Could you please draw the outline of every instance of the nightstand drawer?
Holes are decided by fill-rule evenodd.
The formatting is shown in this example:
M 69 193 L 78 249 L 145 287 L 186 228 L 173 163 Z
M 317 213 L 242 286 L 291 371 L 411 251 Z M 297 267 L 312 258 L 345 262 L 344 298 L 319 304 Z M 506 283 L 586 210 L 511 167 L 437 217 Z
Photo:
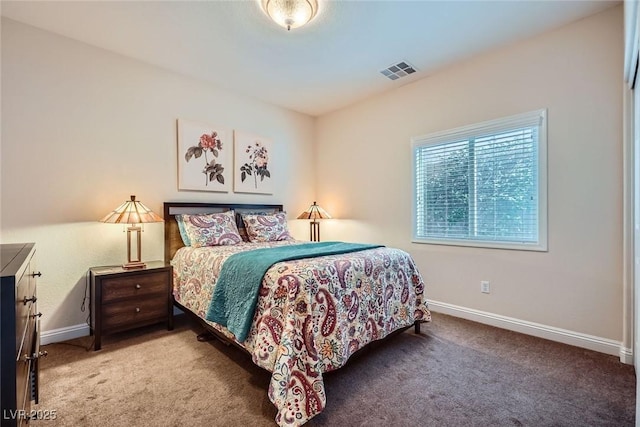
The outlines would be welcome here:
M 167 294 L 168 281 L 167 278 L 167 272 L 155 272 L 150 273 L 125 277 L 112 278 L 104 279 L 102 283 L 102 304 L 115 300 L 155 294 Z
M 163 261 L 149 261 L 143 269 L 127 269 L 115 266 L 96 267 L 90 268 L 91 332 L 94 336 L 94 350 L 101 350 L 103 335 L 116 333 L 161 322 L 166 322 L 168 331 L 173 329 L 172 293 L 172 267 Z
M 149 320 L 166 318 L 168 310 L 168 299 L 166 294 L 155 297 L 138 300 L 123 301 L 117 304 L 106 304 L 102 306 L 102 326 L 105 331 L 127 326 L 128 327 L 137 325 Z

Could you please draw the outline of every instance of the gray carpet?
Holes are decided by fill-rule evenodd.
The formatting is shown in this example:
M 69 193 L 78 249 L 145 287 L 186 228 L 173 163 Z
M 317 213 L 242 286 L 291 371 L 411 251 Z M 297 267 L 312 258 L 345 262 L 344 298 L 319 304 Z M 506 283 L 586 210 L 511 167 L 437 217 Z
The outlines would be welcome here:
M 325 375 L 327 408 L 307 425 L 316 426 L 633 426 L 635 416 L 635 376 L 633 367 L 621 364 L 618 358 L 495 328 L 436 313 L 431 324 L 422 325 L 422 335 L 415 335 L 411 330 L 375 344 L 352 358 L 345 368 Z M 37 423 L 48 426 L 274 426 L 275 409 L 267 398 L 269 373 L 255 366 L 242 351 L 217 342 L 201 343 L 194 338 L 201 328 L 178 316 L 174 332 L 163 330 L 161 325 L 104 338 L 101 352 L 84 351 L 91 341 L 88 337 L 44 347 L 50 354 L 42 362 L 40 409 L 57 410 L 57 420 Z

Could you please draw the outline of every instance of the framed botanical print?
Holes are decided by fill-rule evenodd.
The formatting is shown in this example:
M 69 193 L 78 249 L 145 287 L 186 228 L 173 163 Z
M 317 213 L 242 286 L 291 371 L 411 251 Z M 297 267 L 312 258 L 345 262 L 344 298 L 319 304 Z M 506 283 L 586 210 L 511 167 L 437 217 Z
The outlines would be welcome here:
M 177 123 L 178 145 L 178 190 L 210 191 L 215 192 L 229 192 L 231 188 L 232 170 L 232 148 L 230 138 L 230 131 L 224 128 L 182 119 L 178 119 Z
M 234 192 L 245 193 L 273 194 L 273 179 L 272 174 L 274 173 L 272 161 L 273 147 L 271 140 L 263 137 L 240 131 L 234 131 Z

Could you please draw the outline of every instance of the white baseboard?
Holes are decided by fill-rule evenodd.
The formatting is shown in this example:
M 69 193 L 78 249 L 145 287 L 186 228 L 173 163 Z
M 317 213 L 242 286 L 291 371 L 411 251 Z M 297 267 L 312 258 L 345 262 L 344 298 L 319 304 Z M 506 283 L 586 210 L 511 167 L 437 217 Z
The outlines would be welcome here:
M 41 332 L 40 337 L 41 345 L 45 345 L 69 340 L 90 335 L 90 327 L 86 324 L 79 324 L 72 326 Z M 175 316 L 184 313 L 176 307 L 173 307 L 173 312 Z
M 53 343 L 65 341 L 89 335 L 90 329 L 87 324 L 80 324 L 72 326 L 46 331 L 41 332 L 40 337 L 41 345 L 45 345 Z
M 621 342 L 531 322 L 495 314 L 437 301 L 429 300 L 428 304 L 431 311 L 442 313 L 505 329 L 600 352 L 607 354 L 619 356 L 622 363 L 633 364 L 633 350 L 622 346 Z M 41 332 L 41 344 L 44 345 L 73 339 L 89 335 L 90 330 L 88 324 L 80 324 L 72 326 Z M 174 314 L 183 313 L 174 308 Z
M 633 355 L 633 350 L 629 348 L 622 347 L 622 345 L 621 344 L 619 354 L 621 362 L 627 364 L 632 365 L 634 364 Z
M 619 356 L 622 363 L 633 364 L 633 353 L 631 349 L 623 348 L 621 342 L 563 329 L 536 323 L 477 310 L 437 301 L 429 300 L 428 303 L 430 310 L 505 329 L 550 340 L 612 355 Z

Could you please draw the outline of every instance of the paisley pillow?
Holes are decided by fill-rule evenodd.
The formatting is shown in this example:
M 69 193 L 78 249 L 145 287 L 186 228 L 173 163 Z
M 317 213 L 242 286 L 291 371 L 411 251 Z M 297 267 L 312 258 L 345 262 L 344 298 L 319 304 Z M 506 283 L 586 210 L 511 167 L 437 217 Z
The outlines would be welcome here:
M 234 211 L 227 211 L 222 213 L 200 214 L 183 214 L 179 216 L 183 223 L 186 236 L 190 242 L 190 246 L 195 247 L 226 245 L 234 245 L 242 242 L 236 224 Z
M 191 246 L 191 242 L 187 233 L 184 221 L 181 214 L 175 215 L 175 217 L 178 226 L 180 235 L 183 242 L 185 246 Z
M 282 212 L 272 214 L 242 214 L 242 219 L 245 225 L 248 237 L 251 242 L 262 242 L 286 240 L 291 240 L 292 238 L 288 230 L 286 218 L 286 214 Z

